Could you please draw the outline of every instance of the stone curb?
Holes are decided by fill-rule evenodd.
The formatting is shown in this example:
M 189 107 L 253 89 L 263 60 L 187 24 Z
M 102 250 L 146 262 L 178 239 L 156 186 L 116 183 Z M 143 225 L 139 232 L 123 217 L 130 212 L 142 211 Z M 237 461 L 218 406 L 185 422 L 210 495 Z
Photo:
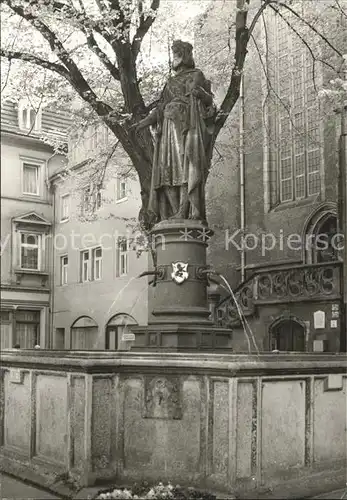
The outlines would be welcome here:
M 313 499 L 311 500 L 318 499 L 328 499 L 332 498 L 347 499 L 347 488 L 345 488 L 343 489 L 335 490 L 331 492 L 313 497 Z
M 25 474 L 22 476 L 17 476 L 6 471 L 2 469 L 0 471 L 3 475 L 8 477 L 25 485 L 34 489 L 40 490 L 42 492 L 46 492 L 61 498 L 63 500 L 70 500 L 72 497 L 70 490 L 64 486 L 50 484 L 37 480 L 35 476 L 30 477 L 30 474 Z
M 92 500 L 96 495 L 101 488 L 102 487 L 84 487 L 86 488 L 82 488 L 74 497 L 73 495 L 73 500 Z

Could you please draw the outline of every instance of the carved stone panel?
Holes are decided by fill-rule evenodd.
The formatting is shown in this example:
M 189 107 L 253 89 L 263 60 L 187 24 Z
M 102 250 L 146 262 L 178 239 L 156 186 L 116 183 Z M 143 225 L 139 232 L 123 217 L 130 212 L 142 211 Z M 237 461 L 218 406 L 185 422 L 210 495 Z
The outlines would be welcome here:
M 182 394 L 180 381 L 178 377 L 164 376 L 149 376 L 145 378 L 145 383 L 144 418 L 163 419 L 182 419 Z
M 287 301 L 300 300 L 304 298 L 320 297 L 321 298 L 328 297 L 334 293 L 339 294 L 338 284 L 339 282 L 339 267 L 335 265 L 324 266 L 307 266 L 289 270 L 278 270 L 260 274 L 257 281 L 258 289 L 258 302 L 263 301 Z

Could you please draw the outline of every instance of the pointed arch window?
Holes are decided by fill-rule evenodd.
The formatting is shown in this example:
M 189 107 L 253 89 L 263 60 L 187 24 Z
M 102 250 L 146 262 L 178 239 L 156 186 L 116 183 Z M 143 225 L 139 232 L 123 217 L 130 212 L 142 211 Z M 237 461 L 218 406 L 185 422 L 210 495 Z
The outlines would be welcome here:
M 333 262 L 339 260 L 339 254 L 343 247 L 342 235 L 340 235 L 338 229 L 337 210 L 333 203 L 329 203 L 321 206 L 313 213 L 305 224 L 304 230 L 305 246 L 305 251 L 304 260 L 306 264 Z
M 321 222 L 316 229 L 316 245 L 314 249 L 314 257 L 313 261 L 319 263 L 330 262 L 338 260 L 338 252 L 339 242 L 337 236 L 338 236 L 337 225 L 337 217 L 331 214 L 324 218 Z

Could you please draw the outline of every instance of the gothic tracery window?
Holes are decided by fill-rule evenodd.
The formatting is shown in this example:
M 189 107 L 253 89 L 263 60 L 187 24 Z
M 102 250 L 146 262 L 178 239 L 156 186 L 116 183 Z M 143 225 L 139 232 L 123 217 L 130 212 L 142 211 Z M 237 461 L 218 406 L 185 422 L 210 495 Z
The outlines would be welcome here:
M 272 204 L 284 203 L 303 199 L 319 195 L 321 191 L 321 181 L 320 177 L 321 163 L 321 139 L 318 98 L 315 88 L 312 59 L 310 54 L 296 35 L 282 19 L 277 18 L 276 22 L 277 46 L 277 55 L 274 69 L 276 94 L 273 99 L 273 126 L 272 135 L 277 138 L 272 143 L 272 152 L 273 163 L 277 168 L 273 175 L 277 180 L 272 182 L 272 189 L 276 191 L 272 196 Z

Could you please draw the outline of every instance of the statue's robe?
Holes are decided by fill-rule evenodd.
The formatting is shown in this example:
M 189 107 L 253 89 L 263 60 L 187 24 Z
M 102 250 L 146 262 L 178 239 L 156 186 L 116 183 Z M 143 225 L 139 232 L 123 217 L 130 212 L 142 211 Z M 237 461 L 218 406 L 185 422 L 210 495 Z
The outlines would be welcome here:
M 212 96 L 211 92 L 210 83 L 199 69 L 183 69 L 169 79 L 164 88 L 157 107 L 155 111 L 157 124 L 155 134 L 155 142 L 151 190 L 149 208 L 159 219 L 158 190 L 164 187 L 180 187 L 185 184 L 188 186 L 188 195 L 195 189 L 201 189 L 201 204 L 200 211 L 203 219 L 205 219 L 204 189 L 211 156 L 210 146 L 213 129 L 209 123 L 213 121 L 215 109 L 213 105 L 207 106 L 202 101 L 190 94 L 193 88 L 200 87 Z

